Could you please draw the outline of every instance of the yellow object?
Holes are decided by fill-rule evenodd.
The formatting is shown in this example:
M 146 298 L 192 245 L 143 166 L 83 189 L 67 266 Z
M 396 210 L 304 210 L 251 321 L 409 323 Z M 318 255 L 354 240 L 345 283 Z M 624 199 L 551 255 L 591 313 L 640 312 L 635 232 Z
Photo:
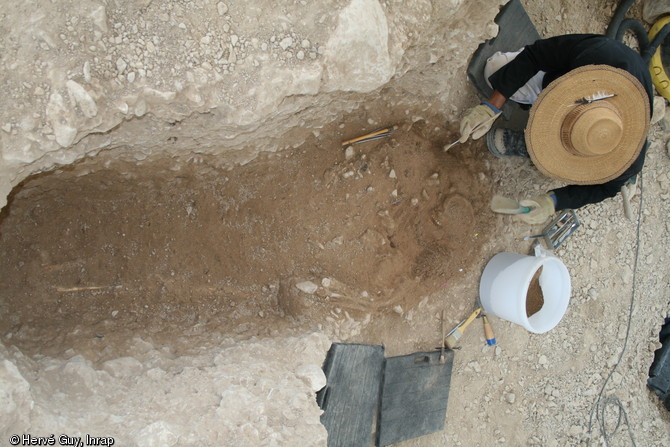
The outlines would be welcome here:
M 383 128 L 385 129 L 380 129 L 371 133 L 355 138 L 342 142 L 342 146 L 344 146 L 358 142 L 370 138 L 383 135 L 384 134 L 389 133 L 393 130 L 390 128 Z
M 459 327 L 464 331 L 469 324 L 480 314 L 482 310 L 481 308 L 477 308 L 477 309 L 473 311 L 473 312 Z
M 573 69 L 552 82 L 542 91 L 533 105 L 524 134 L 528 153 L 534 166 L 543 174 L 569 184 L 600 184 L 615 179 L 624 173 L 638 157 L 646 140 L 649 126 L 650 106 L 648 94 L 638 79 L 627 71 L 608 65 L 587 65 Z M 607 99 L 593 100 L 594 95 Z M 585 100 L 585 104 L 575 105 Z
M 666 99 L 670 102 L 670 79 L 663 66 L 661 58 L 661 48 L 659 46 L 651 59 L 649 67 L 653 82 L 658 92 Z M 649 39 L 652 40 L 656 35 L 666 24 L 670 23 L 670 15 L 663 17 L 654 24 L 649 31 Z
M 446 348 L 453 349 L 463 334 L 468 325 L 480 314 L 482 310 L 481 308 L 477 308 L 468 318 L 457 325 L 447 336 L 445 340 Z

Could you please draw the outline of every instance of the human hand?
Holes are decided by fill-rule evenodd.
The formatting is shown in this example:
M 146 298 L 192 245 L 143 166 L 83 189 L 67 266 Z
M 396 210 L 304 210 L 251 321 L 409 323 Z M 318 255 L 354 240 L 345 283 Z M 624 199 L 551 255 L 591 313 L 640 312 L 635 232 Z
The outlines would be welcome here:
M 481 138 L 484 135 L 490 130 L 494 121 L 501 113 L 501 111 L 491 104 L 485 101 L 469 110 L 462 119 L 460 125 L 460 131 L 461 137 L 459 141 L 464 144 L 470 136 L 474 140 Z
M 490 205 L 491 210 L 497 213 L 506 214 L 518 214 L 527 213 L 531 210 L 527 207 L 522 206 L 519 202 L 513 199 L 501 196 L 496 194 L 492 199 Z
M 555 208 L 554 199 L 548 194 L 543 194 L 530 199 L 522 200 L 519 205 L 530 208 L 530 212 L 516 215 L 523 221 L 530 224 L 538 224 L 546 222 L 555 212 Z

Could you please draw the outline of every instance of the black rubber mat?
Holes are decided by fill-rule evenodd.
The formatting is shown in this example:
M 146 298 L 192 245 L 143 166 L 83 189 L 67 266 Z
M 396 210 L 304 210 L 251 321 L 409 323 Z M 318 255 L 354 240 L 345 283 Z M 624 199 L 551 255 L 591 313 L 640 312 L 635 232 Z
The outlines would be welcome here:
M 650 369 L 647 384 L 650 389 L 660 398 L 666 408 L 670 411 L 670 318 L 666 318 L 665 323 L 661 330 L 659 337 L 662 347 L 655 351 L 654 360 Z
M 519 0 L 512 0 L 501 9 L 495 20 L 499 27 L 499 32 L 497 36 L 482 43 L 473 55 L 467 70 L 468 77 L 484 98 L 488 98 L 492 92 L 484 77 L 484 69 L 487 59 L 497 51 L 505 52 L 514 51 L 532 43 L 541 38 Z M 503 118 L 511 123 L 503 126 L 517 130 L 523 130 L 528 118 L 528 112 L 512 101 L 507 101 L 503 108 Z
M 399 357 L 387 358 L 385 366 L 382 393 L 377 432 L 377 446 L 384 446 L 439 431 L 444 428 L 450 384 L 454 352 L 447 349 L 444 363 L 439 363 L 440 352 L 432 352 L 418 353 Z
M 380 346 L 374 346 L 336 343 L 332 345 L 328 353 L 323 369 L 327 379 L 327 386 L 317 393 L 317 403 L 324 412 L 321 417 L 321 421 L 328 431 L 328 447 L 369 447 L 372 438 L 374 418 L 378 403 L 384 363 L 384 349 Z

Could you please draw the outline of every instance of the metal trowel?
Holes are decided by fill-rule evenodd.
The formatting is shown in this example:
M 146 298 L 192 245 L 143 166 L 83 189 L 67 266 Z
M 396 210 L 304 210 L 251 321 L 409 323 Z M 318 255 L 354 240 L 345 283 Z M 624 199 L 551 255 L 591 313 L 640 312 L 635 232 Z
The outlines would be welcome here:
M 506 214 L 528 214 L 531 210 L 530 208 L 525 206 L 521 206 L 520 203 L 513 199 L 512 199 L 498 195 L 494 195 L 491 201 L 491 206 L 492 211 L 499 213 Z

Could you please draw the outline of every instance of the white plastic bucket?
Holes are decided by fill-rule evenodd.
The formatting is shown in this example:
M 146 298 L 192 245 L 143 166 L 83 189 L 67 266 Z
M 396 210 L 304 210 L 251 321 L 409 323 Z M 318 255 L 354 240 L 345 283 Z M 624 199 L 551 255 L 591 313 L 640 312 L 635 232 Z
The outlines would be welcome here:
M 522 326 L 532 333 L 544 333 L 555 327 L 566 313 L 571 291 L 571 286 L 569 272 L 561 260 L 538 247 L 535 257 L 506 252 L 495 255 L 486 266 L 480 281 L 480 298 L 483 309 L 489 313 Z M 531 316 L 527 315 L 526 302 L 531 281 L 541 266 L 543 270 L 538 278 L 543 297 L 542 307 Z

